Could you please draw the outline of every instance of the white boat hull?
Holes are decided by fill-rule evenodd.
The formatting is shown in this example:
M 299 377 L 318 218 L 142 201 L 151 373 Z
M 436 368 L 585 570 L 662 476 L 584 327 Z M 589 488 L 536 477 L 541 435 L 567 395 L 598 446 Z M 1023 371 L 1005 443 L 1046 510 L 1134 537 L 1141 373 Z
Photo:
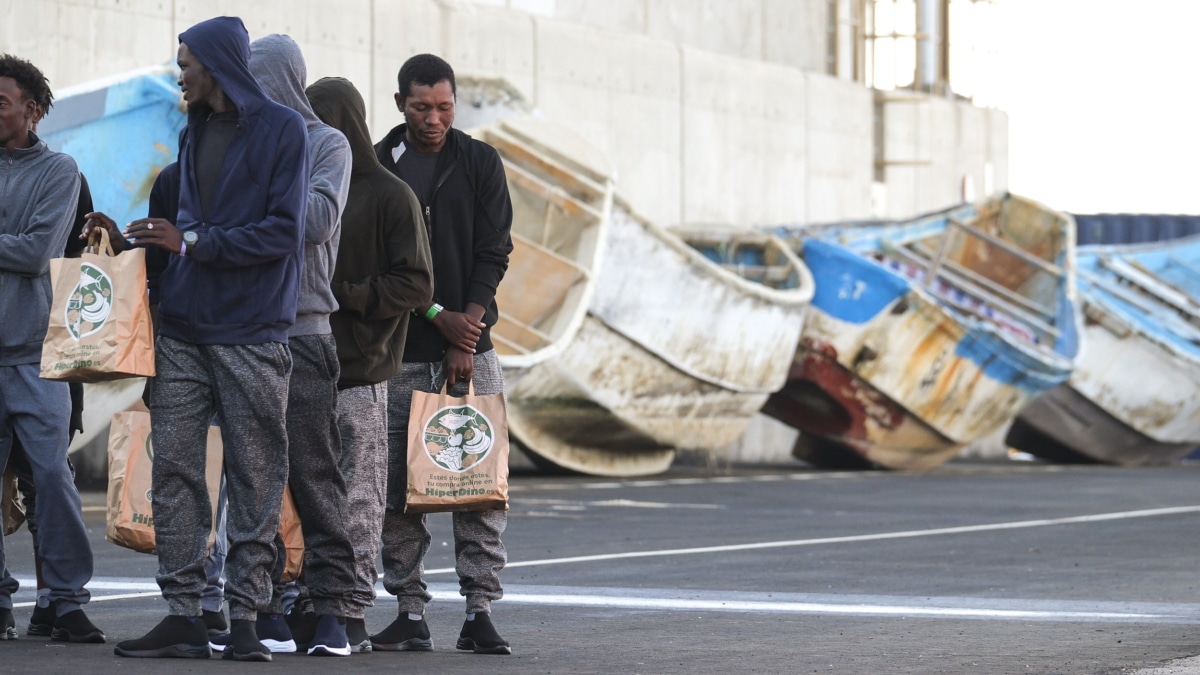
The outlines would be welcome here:
M 1049 454 L 1048 459 L 1087 460 L 1129 466 L 1172 465 L 1200 446 L 1200 362 L 1091 302 L 1086 302 L 1085 353 L 1067 385 L 1047 394 L 1022 414 L 1021 425 L 1052 440 L 1056 445 L 1043 450 L 1035 439 L 1010 434 L 1011 444 L 1037 454 Z M 1078 457 L 1060 457 L 1062 449 Z
M 780 291 L 748 282 L 710 262 L 677 237 L 633 215 L 628 209 L 613 207 L 589 313 L 577 335 L 557 354 L 530 367 L 506 372 L 509 382 L 510 433 L 540 461 L 570 470 L 597 475 L 649 475 L 667 470 L 677 448 L 714 452 L 728 448 L 742 435 L 771 392 L 783 385 L 803 320 L 803 308 L 812 296 L 811 275 L 792 255 L 802 284 L 794 290 Z

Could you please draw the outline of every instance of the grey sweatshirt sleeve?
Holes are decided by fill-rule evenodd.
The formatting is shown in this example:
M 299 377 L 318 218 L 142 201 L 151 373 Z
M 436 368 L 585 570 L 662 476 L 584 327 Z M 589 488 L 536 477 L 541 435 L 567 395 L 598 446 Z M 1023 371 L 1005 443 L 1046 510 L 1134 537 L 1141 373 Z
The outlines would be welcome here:
M 80 174 L 73 160 L 65 155 L 58 155 L 52 160 L 56 164 L 42 177 L 37 193 L 28 195 L 30 203 L 18 205 L 29 214 L 19 232 L 0 234 L 0 271 L 33 277 L 48 273 L 50 259 L 61 256 L 74 219 L 79 195 Z
M 305 230 L 305 243 L 316 245 L 324 244 L 334 237 L 345 205 L 349 189 L 352 158 L 350 146 L 343 135 L 335 130 L 328 129 L 321 139 L 321 146 L 313 155 Z

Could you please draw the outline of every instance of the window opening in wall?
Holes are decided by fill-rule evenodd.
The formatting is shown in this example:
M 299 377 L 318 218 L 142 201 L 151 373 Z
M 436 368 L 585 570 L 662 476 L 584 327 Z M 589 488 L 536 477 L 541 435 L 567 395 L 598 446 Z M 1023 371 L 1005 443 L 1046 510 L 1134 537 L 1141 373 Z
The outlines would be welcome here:
M 971 99 L 984 104 L 991 102 L 986 83 L 995 81 L 998 48 L 994 20 L 994 0 L 830 0 L 829 5 L 833 38 L 830 50 L 830 73 L 846 79 L 852 79 L 877 90 L 906 90 Z

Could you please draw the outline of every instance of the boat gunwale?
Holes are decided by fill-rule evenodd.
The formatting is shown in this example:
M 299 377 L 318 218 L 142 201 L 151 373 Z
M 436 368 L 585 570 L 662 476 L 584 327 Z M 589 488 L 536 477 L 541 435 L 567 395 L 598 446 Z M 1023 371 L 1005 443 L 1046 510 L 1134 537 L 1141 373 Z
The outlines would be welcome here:
M 791 306 L 803 306 L 811 302 L 815 291 L 815 280 L 807 266 L 784 240 L 769 232 L 767 242 L 779 250 L 800 278 L 795 289 L 777 289 L 747 280 L 706 257 L 686 242 L 680 234 L 645 217 L 620 195 L 615 195 L 613 206 L 621 208 L 636 222 L 675 252 L 681 254 L 689 264 L 707 276 L 713 277 L 747 295 L 778 305 Z

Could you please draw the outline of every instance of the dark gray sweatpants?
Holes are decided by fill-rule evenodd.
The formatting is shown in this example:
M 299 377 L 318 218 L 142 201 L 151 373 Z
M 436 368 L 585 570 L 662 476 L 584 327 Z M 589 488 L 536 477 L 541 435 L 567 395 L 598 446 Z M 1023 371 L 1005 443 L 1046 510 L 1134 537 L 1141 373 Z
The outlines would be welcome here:
M 353 618 L 363 618 L 363 605 L 355 601 L 354 553 L 348 533 L 347 489 L 339 464 L 343 452 L 338 422 L 338 382 L 340 371 L 333 335 L 291 336 L 289 343 L 293 364 L 288 387 L 287 417 L 289 484 L 302 528 L 305 549 L 302 582 L 307 587 L 316 613 Z M 272 613 L 281 613 L 280 604 L 283 588 L 281 584 L 277 589 L 271 608 Z M 276 571 L 282 572 L 282 550 Z
M 346 481 L 349 516 L 347 527 L 354 550 L 354 598 L 360 616 L 364 608 L 374 604 L 377 575 L 377 562 L 383 526 L 388 464 L 387 423 L 387 382 L 347 388 L 339 391 L 339 422 L 342 444 L 341 472 Z
M 285 426 L 288 380 L 293 362 L 287 345 L 275 342 L 252 345 L 199 345 L 159 336 L 156 346 L 156 375 L 150 405 L 154 454 L 152 499 L 159 566 L 157 579 L 171 615 L 201 616 L 201 596 L 207 583 L 204 564 L 212 516 L 205 476 L 207 431 L 214 414 L 220 418 L 228 496 L 227 526 L 229 543 L 225 591 L 231 619 L 255 619 L 258 611 L 267 611 L 271 601 L 271 580 L 283 487 L 287 477 L 288 441 Z
M 397 596 L 400 613 L 423 613 L 425 606 L 432 598 L 423 579 L 423 561 L 432 541 L 424 514 L 406 514 L 402 512 L 407 476 L 407 433 L 413 390 L 438 393 L 446 381 L 443 362 L 431 363 L 403 363 L 401 372 L 388 381 L 388 436 L 389 452 L 388 507 L 385 513 L 383 535 L 384 586 L 387 591 Z M 507 554 L 501 536 L 507 524 L 507 510 L 453 512 L 452 517 L 457 571 L 460 583 L 460 592 L 466 599 L 468 613 L 489 612 L 491 601 L 501 598 L 503 593 L 498 574 L 507 562 Z M 504 393 L 503 376 L 495 350 L 473 356 L 473 378 L 475 393 L 481 395 Z M 468 390 L 466 382 L 450 388 L 449 395 L 464 396 Z

